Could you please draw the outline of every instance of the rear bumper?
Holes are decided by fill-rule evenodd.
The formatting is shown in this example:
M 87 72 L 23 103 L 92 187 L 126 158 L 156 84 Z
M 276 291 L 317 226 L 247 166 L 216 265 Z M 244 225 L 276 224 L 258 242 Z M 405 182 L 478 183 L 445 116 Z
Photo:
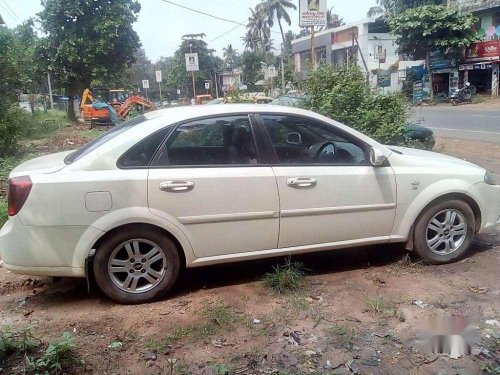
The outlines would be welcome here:
M 0 257 L 3 261 L 5 268 L 15 273 L 42 276 L 58 276 L 81 277 L 85 276 L 84 264 L 74 264 L 75 250 L 80 239 L 88 227 L 61 226 L 55 227 L 24 226 L 16 216 L 9 219 L 0 232 Z

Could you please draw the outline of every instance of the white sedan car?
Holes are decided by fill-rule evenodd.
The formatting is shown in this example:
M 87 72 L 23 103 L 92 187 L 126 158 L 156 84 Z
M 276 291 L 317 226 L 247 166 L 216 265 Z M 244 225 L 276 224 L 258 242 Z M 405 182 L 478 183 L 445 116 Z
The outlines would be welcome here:
M 470 163 L 440 154 L 397 147 L 387 147 L 346 126 L 314 113 L 287 107 L 252 105 L 222 105 L 172 108 L 148 113 L 118 126 L 76 151 L 43 156 L 20 165 L 9 176 L 9 219 L 0 233 L 0 254 L 7 269 L 20 274 L 85 277 L 92 275 L 103 292 L 116 301 L 124 303 L 139 303 L 161 298 L 172 288 L 182 268 L 383 243 L 405 243 L 427 261 L 437 264 L 451 262 L 464 255 L 475 233 L 500 223 L 500 187 L 486 170 Z

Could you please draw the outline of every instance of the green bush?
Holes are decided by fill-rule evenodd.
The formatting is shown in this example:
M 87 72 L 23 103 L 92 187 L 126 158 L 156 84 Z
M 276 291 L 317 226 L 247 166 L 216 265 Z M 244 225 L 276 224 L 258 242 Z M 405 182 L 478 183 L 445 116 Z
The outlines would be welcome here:
M 356 129 L 382 143 L 386 143 L 399 138 L 405 139 L 404 125 L 408 115 L 406 99 L 400 94 L 381 94 L 372 90 L 366 81 L 363 73 L 357 65 L 353 65 L 341 67 L 335 67 L 329 64 L 322 64 L 318 69 L 310 74 L 303 84 L 308 96 L 307 108 L 319 113 Z
M 31 120 L 31 116 L 23 111 L 18 105 L 2 106 L 0 103 L 0 157 L 3 157 L 14 154 L 18 149 L 18 142 L 22 137 L 25 128 L 29 126 Z
M 4 225 L 8 218 L 8 207 L 7 202 L 4 198 L 0 197 L 0 228 Z

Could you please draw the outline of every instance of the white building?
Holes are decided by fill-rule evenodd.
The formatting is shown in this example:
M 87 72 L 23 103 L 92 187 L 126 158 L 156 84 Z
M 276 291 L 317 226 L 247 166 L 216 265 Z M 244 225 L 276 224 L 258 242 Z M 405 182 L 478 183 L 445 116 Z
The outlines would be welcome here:
M 404 75 L 399 70 L 399 56 L 397 52 L 396 37 L 390 34 L 388 24 L 381 18 L 368 18 L 332 29 L 327 29 L 316 33 L 316 63 L 326 62 L 336 65 L 345 65 L 352 61 L 359 65 L 363 71 L 369 75 L 370 82 L 375 86 L 387 87 L 385 91 L 399 91 L 402 86 L 399 77 Z M 296 72 L 306 74 L 310 70 L 311 52 L 311 36 L 307 36 L 292 41 L 292 48 L 294 55 Z

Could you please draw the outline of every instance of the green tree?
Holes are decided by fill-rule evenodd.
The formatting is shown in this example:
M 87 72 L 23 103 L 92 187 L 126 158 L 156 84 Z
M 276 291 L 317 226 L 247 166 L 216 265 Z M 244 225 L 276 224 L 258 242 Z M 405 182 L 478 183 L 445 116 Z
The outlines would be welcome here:
M 255 10 L 250 8 L 251 14 L 248 20 L 247 27 L 247 31 L 243 39 L 245 44 L 245 48 L 254 51 L 264 52 L 270 50 L 269 48 L 271 37 L 271 31 L 269 26 L 268 15 L 262 6 L 257 6 Z
M 116 82 L 123 73 L 134 61 L 134 53 L 140 46 L 139 37 L 132 27 L 140 10 L 140 2 L 133 0 L 83 0 L 79 1 L 67 0 L 42 0 L 43 10 L 39 15 L 42 27 L 47 36 L 39 54 L 45 59 L 47 66 L 52 72 L 68 95 L 71 103 L 75 95 L 79 94 L 85 87 L 89 87 L 93 81 L 106 82 Z M 68 117 L 73 120 L 75 116 L 73 105 L 68 105 Z
M 239 62 L 240 56 L 237 50 L 233 48 L 232 44 L 227 45 L 229 46 L 223 48 L 223 54 L 225 66 L 229 69 L 233 69 L 237 66 Z
M 261 8 L 261 11 L 265 14 L 267 14 L 267 21 L 271 29 L 274 26 L 275 18 L 278 23 L 282 37 L 283 44 L 285 44 L 285 35 L 282 24 L 282 21 L 285 21 L 290 27 L 291 23 L 291 19 L 286 9 L 291 9 L 296 10 L 297 8 L 292 1 L 284 0 L 263 0 L 259 5 L 258 3 L 257 9 Z
M 191 72 L 186 72 L 185 54 L 191 51 L 198 54 L 200 71 L 194 73 L 196 90 L 197 93 L 205 93 L 205 81 L 215 81 L 214 73 L 222 68 L 224 64 L 222 59 L 214 55 L 215 50 L 209 49 L 207 43 L 201 39 L 188 39 L 183 41 L 170 62 L 168 70 L 165 79 L 165 86 L 169 92 L 174 93 L 181 88 L 181 95 L 191 97 L 193 97 L 192 78 Z
M 320 30 L 322 30 L 334 28 L 341 26 L 345 24 L 343 20 L 338 14 L 334 13 L 333 8 L 333 7 L 327 10 L 327 25 L 320 28 Z
M 385 16 L 389 16 L 396 15 L 403 12 L 408 9 L 418 7 L 424 5 L 437 5 L 444 4 L 447 2 L 444 0 L 377 0 L 377 6 L 371 7 L 367 13 L 367 17 Z
M 458 8 L 441 5 L 426 5 L 414 8 L 410 8 L 399 14 L 389 18 L 389 25 L 393 34 L 396 35 L 396 43 L 398 44 L 400 53 L 409 55 L 416 59 L 425 58 L 427 67 L 430 68 L 429 59 L 430 53 L 435 50 L 439 50 L 445 53 L 449 52 L 455 49 L 466 47 L 476 40 L 474 28 L 476 19 L 471 13 L 462 13 Z M 432 82 L 432 74 L 429 74 L 430 78 L 430 86 L 433 87 Z M 431 90 L 431 101 L 433 98 L 433 90 Z
M 249 90 L 252 91 L 254 87 L 256 82 L 264 78 L 262 70 L 262 65 L 261 63 L 266 61 L 266 57 L 265 53 L 256 51 L 245 51 L 242 55 L 243 79 L 245 83 L 249 86 Z

